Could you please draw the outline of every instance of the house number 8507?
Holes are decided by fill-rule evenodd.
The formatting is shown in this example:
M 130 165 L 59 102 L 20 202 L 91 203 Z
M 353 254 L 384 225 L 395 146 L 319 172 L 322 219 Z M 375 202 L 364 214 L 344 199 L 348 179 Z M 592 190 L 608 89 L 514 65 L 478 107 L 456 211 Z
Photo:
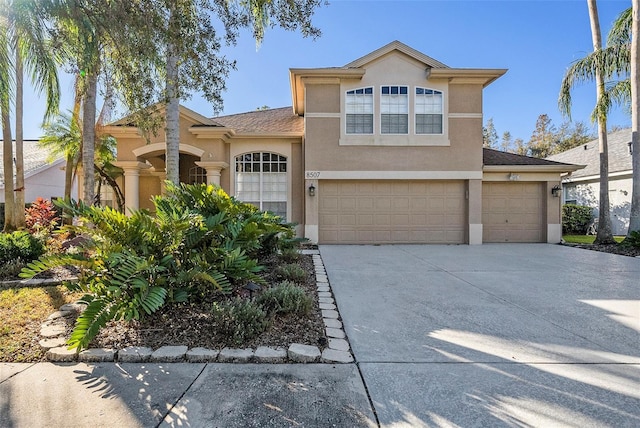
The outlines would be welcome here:
M 318 171 L 306 171 L 305 176 L 308 179 L 318 179 L 320 176 L 320 172 Z

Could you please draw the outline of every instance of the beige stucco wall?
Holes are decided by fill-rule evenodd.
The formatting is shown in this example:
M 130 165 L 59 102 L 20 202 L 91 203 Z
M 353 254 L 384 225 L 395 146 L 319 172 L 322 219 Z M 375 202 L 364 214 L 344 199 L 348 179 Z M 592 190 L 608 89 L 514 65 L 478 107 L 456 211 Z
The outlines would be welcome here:
M 210 131 L 218 132 L 213 128 L 206 129 L 194 126 L 195 122 L 189 118 L 181 115 L 180 122 L 181 153 L 180 160 L 180 181 L 188 182 L 189 169 L 196 166 L 196 162 L 224 162 L 230 166 L 220 171 L 220 185 L 230 196 L 235 194 L 235 157 L 243 153 L 259 151 L 273 152 L 286 156 L 288 160 L 288 221 L 303 223 L 304 217 L 303 150 L 301 146 L 302 137 L 269 137 L 261 136 L 255 137 L 224 135 L 212 135 Z M 161 193 L 161 184 L 164 179 L 164 134 L 151 136 L 150 141 L 131 131 L 112 128 L 112 133 L 118 142 L 118 161 L 135 161 L 152 164 L 150 168 L 139 170 L 139 207 L 152 209 L 151 197 Z M 135 156 L 136 149 L 140 156 Z
M 461 114 L 482 113 L 482 85 L 464 84 L 449 85 L 449 113 Z
M 361 80 L 347 79 L 331 84 L 320 78 L 316 82 L 312 79 L 305 80 L 305 125 L 306 129 L 305 168 L 309 171 L 482 171 L 482 85 L 464 84 L 449 85 L 444 79 L 428 79 L 425 65 L 397 51 L 384 56 L 366 66 L 366 72 Z M 409 85 L 409 133 L 405 135 L 381 135 L 379 131 L 380 85 Z M 414 130 L 414 87 L 426 87 L 442 91 L 444 95 L 443 106 L 444 116 L 443 135 L 415 135 Z M 374 86 L 374 135 L 346 135 L 344 128 L 345 120 L 344 106 L 346 90 Z M 470 178 L 465 174 L 460 174 L 459 178 Z
M 307 115 L 315 113 L 340 113 L 340 87 L 337 82 L 332 84 L 328 83 L 322 84 L 310 84 L 306 85 L 305 111 Z

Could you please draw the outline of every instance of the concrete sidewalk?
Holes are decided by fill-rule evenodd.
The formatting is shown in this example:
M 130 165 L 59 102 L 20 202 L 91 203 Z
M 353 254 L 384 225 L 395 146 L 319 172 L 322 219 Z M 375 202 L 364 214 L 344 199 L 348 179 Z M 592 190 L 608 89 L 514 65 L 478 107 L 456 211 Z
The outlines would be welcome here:
M 381 426 L 388 427 L 459 426 L 586 426 L 640 427 L 640 259 L 547 244 L 471 246 L 322 246 L 321 252 L 348 337 Z
M 287 427 L 373 427 L 376 423 L 356 364 L 335 365 L 323 364 L 234 364 L 216 363 L 208 364 L 186 363 L 153 364 L 105 363 L 88 365 L 83 363 L 67 364 L 38 363 L 34 364 L 0 364 L 0 426 L 4 428 L 61 426 L 68 427 Z

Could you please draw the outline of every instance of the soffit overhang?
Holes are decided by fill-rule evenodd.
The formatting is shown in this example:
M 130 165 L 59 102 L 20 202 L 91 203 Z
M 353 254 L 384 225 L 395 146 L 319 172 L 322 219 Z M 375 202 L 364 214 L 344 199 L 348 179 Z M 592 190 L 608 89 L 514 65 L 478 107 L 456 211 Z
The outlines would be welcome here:
M 484 88 L 506 73 L 508 69 L 484 69 L 450 68 L 429 68 L 427 78 L 440 79 L 446 79 L 451 84 L 480 84 Z
M 367 71 L 359 68 L 315 68 L 311 69 L 295 68 L 290 68 L 290 82 L 292 94 L 293 109 L 295 114 L 300 115 L 304 115 L 304 86 L 306 82 L 323 83 L 340 83 L 340 81 L 347 79 L 354 79 L 358 80 L 362 78 Z

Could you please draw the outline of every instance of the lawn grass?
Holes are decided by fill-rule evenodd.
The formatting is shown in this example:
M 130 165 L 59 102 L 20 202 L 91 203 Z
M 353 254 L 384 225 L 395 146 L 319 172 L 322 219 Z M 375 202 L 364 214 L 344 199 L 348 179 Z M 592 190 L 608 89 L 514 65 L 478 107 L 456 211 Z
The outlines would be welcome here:
M 40 327 L 49 315 L 57 310 L 61 305 L 76 301 L 82 294 L 69 292 L 65 286 L 51 286 L 49 287 L 27 288 L 11 288 L 0 290 L 0 362 L 10 361 L 15 362 L 38 361 L 43 359 L 45 353 L 38 344 Z
M 563 235 L 564 241 L 568 243 L 585 244 L 591 244 L 595 241 L 596 235 Z M 619 243 L 626 237 L 623 236 L 614 236 L 614 240 Z

